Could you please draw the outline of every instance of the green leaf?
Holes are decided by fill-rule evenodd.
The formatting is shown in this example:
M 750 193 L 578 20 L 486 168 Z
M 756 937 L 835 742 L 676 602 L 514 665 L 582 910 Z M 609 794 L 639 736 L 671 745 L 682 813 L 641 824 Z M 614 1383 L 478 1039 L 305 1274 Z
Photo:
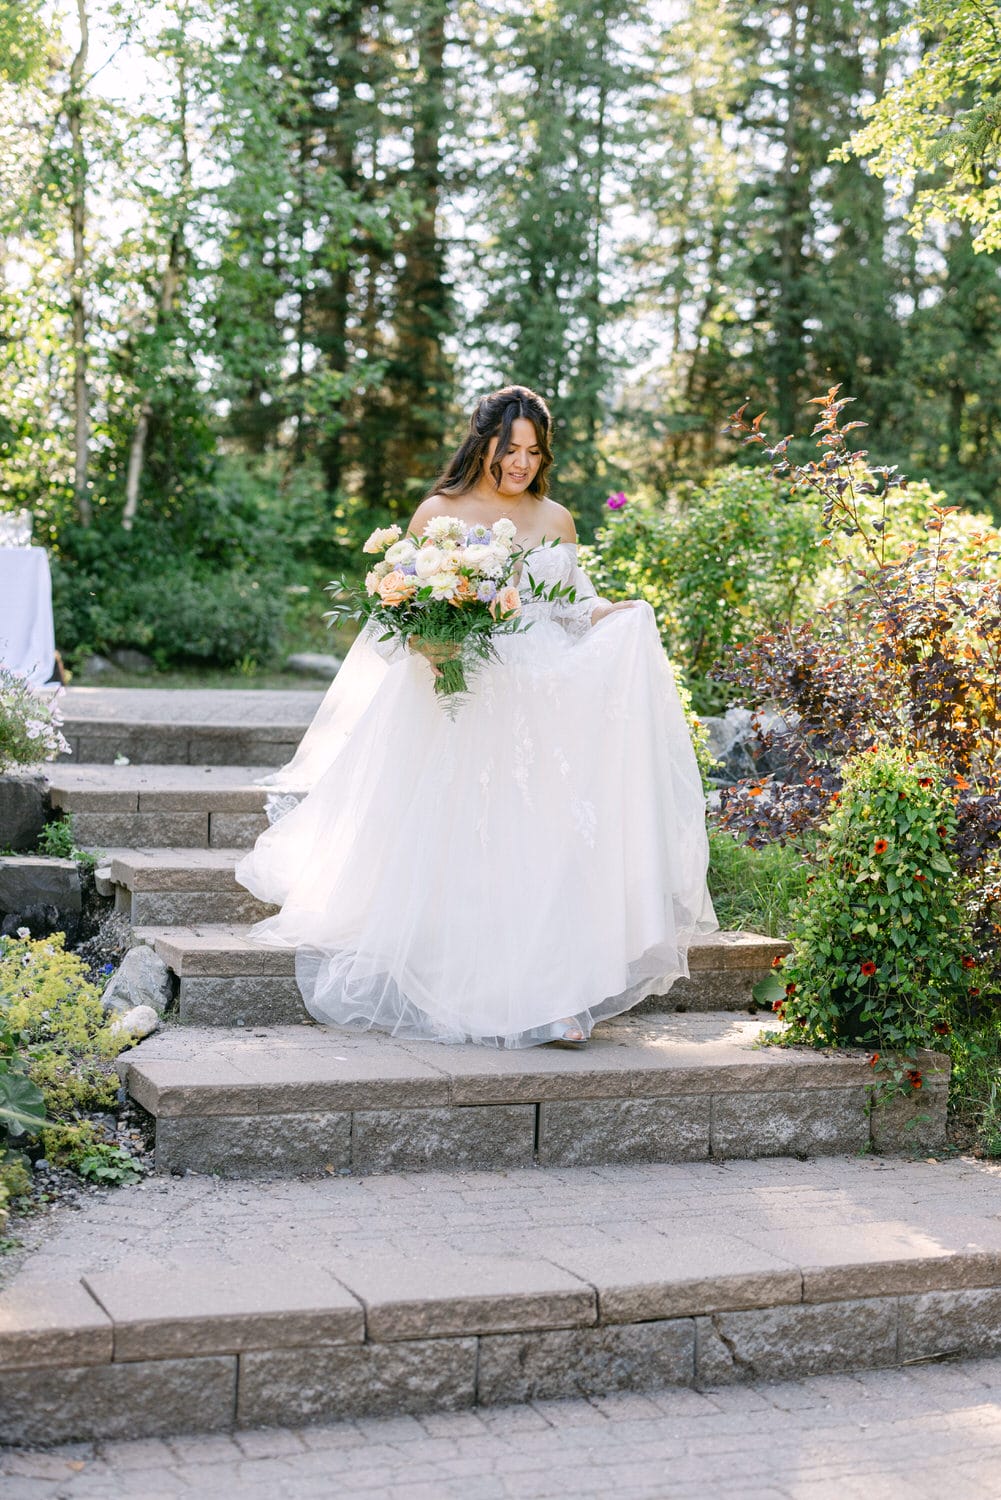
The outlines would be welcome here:
M 23 1134 L 36 1134 L 46 1120 L 46 1109 L 43 1094 L 25 1075 L 18 1073 L 0 1075 L 0 1123 L 13 1138 Z

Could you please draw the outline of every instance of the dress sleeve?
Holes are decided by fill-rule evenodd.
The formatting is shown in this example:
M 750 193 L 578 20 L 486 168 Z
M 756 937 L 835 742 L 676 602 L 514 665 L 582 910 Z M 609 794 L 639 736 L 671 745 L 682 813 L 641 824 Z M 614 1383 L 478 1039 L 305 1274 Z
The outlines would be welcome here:
M 564 627 L 571 636 L 578 637 L 583 635 L 591 628 L 591 613 L 597 604 L 611 602 L 598 594 L 591 580 L 578 562 L 576 544 L 567 544 L 571 546 L 572 566 L 566 583 L 576 591 L 574 601 L 561 597 L 549 604 L 550 616 Z
M 408 654 L 406 646 L 397 636 L 387 640 L 380 640 L 380 636 L 385 633 L 380 625 L 373 621 L 368 621 L 361 633 L 367 644 L 384 660 L 391 665 L 404 660 Z

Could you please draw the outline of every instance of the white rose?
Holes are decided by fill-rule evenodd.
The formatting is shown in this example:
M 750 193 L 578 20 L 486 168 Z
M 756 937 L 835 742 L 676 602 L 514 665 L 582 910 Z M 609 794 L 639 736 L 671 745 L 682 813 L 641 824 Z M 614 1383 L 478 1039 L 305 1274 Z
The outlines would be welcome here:
M 484 550 L 488 553 L 479 567 L 484 576 L 494 579 L 502 578 L 508 570 L 510 558 L 509 554 L 505 548 L 492 545 Z
M 422 547 L 418 550 L 414 561 L 417 576 L 424 580 L 429 579 L 431 575 L 441 570 L 446 561 L 445 553 L 438 547 L 430 545 Z
M 417 550 L 413 543 L 406 539 L 402 539 L 390 546 L 385 555 L 385 560 L 395 567 L 401 564 L 405 564 L 415 561 Z
M 387 528 L 382 528 L 374 530 L 362 546 L 363 553 L 376 553 L 384 550 L 401 537 L 402 529 L 398 524 Z
M 433 517 L 425 528 L 424 535 L 436 543 L 441 544 L 450 542 L 459 543 L 465 541 L 466 527 L 458 518 L 447 516 Z
M 466 547 L 460 555 L 461 564 L 475 570 L 480 570 L 485 562 L 495 556 L 489 544 L 474 543 Z
M 517 533 L 517 529 L 514 522 L 507 518 L 502 517 L 498 521 L 494 522 L 492 527 L 493 535 L 495 540 L 513 541 Z

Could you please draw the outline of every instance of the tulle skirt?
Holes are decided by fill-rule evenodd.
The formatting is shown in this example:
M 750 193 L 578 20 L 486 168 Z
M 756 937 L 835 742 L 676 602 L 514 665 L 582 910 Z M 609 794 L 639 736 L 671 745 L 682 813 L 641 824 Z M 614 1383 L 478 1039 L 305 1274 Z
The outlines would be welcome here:
M 429 664 L 411 654 L 387 667 L 364 638 L 356 642 L 298 755 L 276 783 L 310 788 L 302 800 L 268 829 L 237 867 L 237 879 L 260 898 L 282 908 L 251 931 L 259 941 L 296 947 L 296 975 L 309 1013 L 323 1023 L 385 1030 L 399 1037 L 520 1047 L 550 1040 L 574 1017 L 587 1035 L 596 1021 L 626 1010 L 687 974 L 687 948 L 695 935 L 717 927 L 705 883 L 708 855 L 701 782 L 684 716 L 649 604 L 613 614 L 576 639 L 546 617 L 500 643 L 501 660 L 476 668 L 471 693 L 451 718 L 434 695 Z

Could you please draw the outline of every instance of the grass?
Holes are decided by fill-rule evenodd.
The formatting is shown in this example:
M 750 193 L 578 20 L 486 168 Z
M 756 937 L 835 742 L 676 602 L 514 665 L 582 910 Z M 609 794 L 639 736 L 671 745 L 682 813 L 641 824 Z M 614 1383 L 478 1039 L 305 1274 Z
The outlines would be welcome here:
M 757 850 L 716 829 L 710 829 L 710 862 L 708 882 L 721 930 L 752 931 L 778 938 L 786 937 L 790 909 L 805 891 L 809 867 L 796 847 L 771 844 Z

